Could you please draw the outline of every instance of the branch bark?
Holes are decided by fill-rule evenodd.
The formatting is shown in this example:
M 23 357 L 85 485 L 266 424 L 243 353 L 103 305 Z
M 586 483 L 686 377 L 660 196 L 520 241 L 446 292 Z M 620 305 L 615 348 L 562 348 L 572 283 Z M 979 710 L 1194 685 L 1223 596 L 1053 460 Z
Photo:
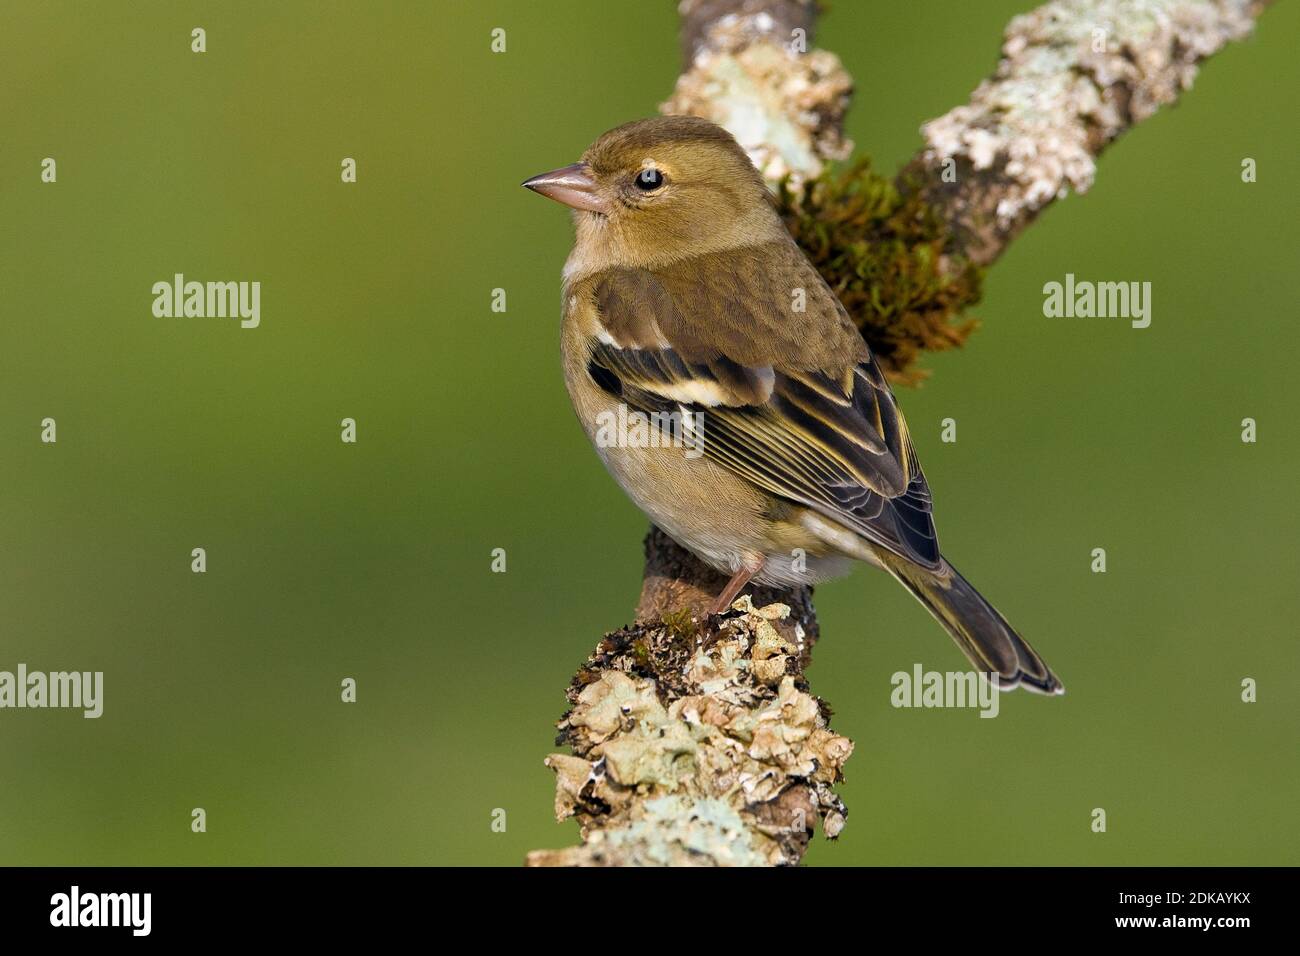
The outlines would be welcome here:
M 1273 0 L 1057 0 L 1013 19 L 1004 32 L 1001 58 L 993 76 L 979 85 L 968 102 L 922 126 L 925 145 L 901 173 L 898 181 L 902 190 L 919 189 L 953 227 L 952 252 L 982 266 L 989 265 L 1051 203 L 1073 191 L 1084 194 L 1094 182 L 1097 156 L 1123 133 L 1178 98 L 1194 82 L 1199 62 L 1252 31 L 1255 19 Z
M 829 729 L 829 707 L 811 695 L 804 673 L 819 632 L 810 587 L 783 592 L 755 587 L 718 620 L 703 614 L 726 580 L 654 527 L 645 540 L 646 564 L 635 624 L 605 636 L 574 678 L 558 741 L 574 751 L 546 759 L 557 775 L 556 818 L 577 817 L 582 845 L 529 854 L 528 865 L 786 865 L 800 862 L 817 820 L 832 839 L 844 825 L 846 810 L 832 789 L 854 745 Z M 918 192 L 950 227 L 944 250 L 954 269 L 989 265 L 1047 205 L 1073 191 L 1086 192 L 1095 176 L 1095 159 L 1110 142 L 1189 88 L 1201 60 L 1251 31 L 1254 20 L 1272 0 L 1056 0 L 1010 21 L 996 72 L 974 91 L 969 102 L 922 126 L 925 145 L 897 176 L 901 193 Z M 770 183 L 809 180 L 852 151 L 841 130 L 853 84 L 834 54 L 810 47 L 816 0 L 681 0 L 684 70 L 662 112 L 700 115 L 729 128 Z

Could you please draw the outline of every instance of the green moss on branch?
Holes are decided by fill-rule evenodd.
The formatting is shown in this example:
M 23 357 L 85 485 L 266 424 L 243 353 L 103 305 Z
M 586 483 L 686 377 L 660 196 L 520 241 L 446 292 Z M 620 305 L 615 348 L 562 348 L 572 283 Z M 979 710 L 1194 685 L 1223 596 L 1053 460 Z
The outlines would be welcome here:
M 923 199 L 919 188 L 901 193 L 893 182 L 877 174 L 866 159 L 839 171 L 829 171 L 794 188 L 788 179 L 778 185 L 777 204 L 789 230 L 845 306 L 892 380 L 915 385 L 928 374 L 914 365 L 922 352 L 959 348 L 979 323 L 959 318 L 961 312 L 981 298 L 982 269 L 951 255 L 951 235 L 946 220 Z

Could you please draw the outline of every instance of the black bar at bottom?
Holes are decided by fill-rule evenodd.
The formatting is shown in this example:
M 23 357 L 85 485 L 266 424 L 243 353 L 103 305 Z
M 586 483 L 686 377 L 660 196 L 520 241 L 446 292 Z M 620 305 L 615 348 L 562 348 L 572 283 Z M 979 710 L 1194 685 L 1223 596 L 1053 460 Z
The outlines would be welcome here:
M 582 926 L 588 917 L 610 929 L 610 920 L 622 920 L 642 940 L 711 919 L 724 919 L 718 905 L 763 934 L 803 929 L 824 919 L 863 941 L 923 927 L 925 938 L 1068 939 L 1101 935 L 1182 942 L 1194 936 L 1229 944 L 1261 929 L 1273 937 L 1289 928 L 1297 871 L 1288 868 L 810 869 L 767 871 L 646 870 L 638 872 L 502 869 L 338 868 L 0 868 L 0 921 L 6 942 L 27 938 L 95 945 L 104 942 L 184 941 L 369 940 L 474 927 L 485 940 L 509 929 L 551 935 L 542 927 Z

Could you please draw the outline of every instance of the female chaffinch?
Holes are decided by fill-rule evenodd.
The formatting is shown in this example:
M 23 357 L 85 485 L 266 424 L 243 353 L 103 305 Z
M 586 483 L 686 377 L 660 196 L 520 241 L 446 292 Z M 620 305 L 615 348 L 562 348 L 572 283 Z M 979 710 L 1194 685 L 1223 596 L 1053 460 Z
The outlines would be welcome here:
M 750 580 L 783 587 L 805 584 L 843 573 L 854 558 L 890 572 L 932 613 L 978 670 L 997 676 L 998 686 L 1059 694 L 1064 688 L 1039 656 L 941 554 L 932 521 L 930 492 L 891 388 L 842 305 L 789 235 L 758 172 L 729 132 L 694 117 L 662 117 L 630 123 L 602 135 L 576 164 L 528 179 L 523 185 L 573 208 L 577 239 L 563 272 L 562 353 L 566 385 L 579 418 L 610 473 L 656 525 L 711 566 L 733 574 L 712 610 L 725 610 Z M 609 432 L 635 418 L 641 427 L 636 440 Z

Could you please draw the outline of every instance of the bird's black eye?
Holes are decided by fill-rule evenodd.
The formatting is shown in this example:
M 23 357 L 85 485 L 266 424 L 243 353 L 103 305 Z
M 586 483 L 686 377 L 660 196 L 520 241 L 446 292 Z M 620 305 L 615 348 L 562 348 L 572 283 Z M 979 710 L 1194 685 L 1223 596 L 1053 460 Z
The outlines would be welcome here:
M 650 192 L 662 186 L 665 180 L 663 174 L 656 168 L 648 165 L 639 172 L 634 181 L 637 188 L 644 192 Z

